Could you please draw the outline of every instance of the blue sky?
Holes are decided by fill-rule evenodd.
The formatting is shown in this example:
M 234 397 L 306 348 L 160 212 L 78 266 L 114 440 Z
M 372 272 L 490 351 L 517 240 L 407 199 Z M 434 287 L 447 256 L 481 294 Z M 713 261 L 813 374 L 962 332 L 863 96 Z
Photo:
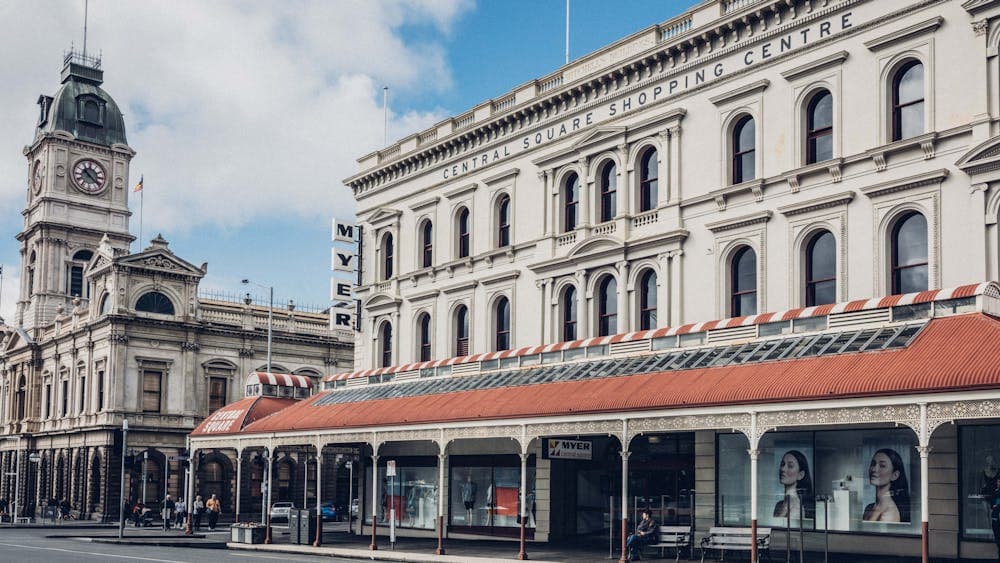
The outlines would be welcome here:
M 324 307 L 329 304 L 330 217 L 353 217 L 354 203 L 341 180 L 356 171 L 355 159 L 379 147 L 382 139 L 381 87 L 391 86 L 390 142 L 556 70 L 564 61 L 565 0 L 403 0 L 318 2 L 228 2 L 92 0 L 88 43 L 103 52 L 106 89 L 125 111 L 130 145 L 139 153 L 132 163 L 131 185 L 144 175 L 143 241 L 162 233 L 175 253 L 195 264 L 210 263 L 202 288 L 237 295 L 246 290 L 238 281 L 244 277 L 275 286 L 276 301 Z M 32 141 L 37 95 L 56 92 L 63 50 L 82 43 L 83 0 L 13 0 L 0 4 L 0 29 L 10 47 L 0 58 L 0 72 L 21 78 L 0 95 L 0 122 L 7 124 L 0 139 L 0 217 L 0 257 L 5 273 L 0 316 L 12 320 L 19 263 L 19 246 L 14 237 L 20 228 L 28 166 L 19 149 Z M 571 6 L 570 60 L 681 13 L 694 2 L 641 0 L 573 0 Z M 139 197 L 132 200 L 132 234 L 139 235 Z

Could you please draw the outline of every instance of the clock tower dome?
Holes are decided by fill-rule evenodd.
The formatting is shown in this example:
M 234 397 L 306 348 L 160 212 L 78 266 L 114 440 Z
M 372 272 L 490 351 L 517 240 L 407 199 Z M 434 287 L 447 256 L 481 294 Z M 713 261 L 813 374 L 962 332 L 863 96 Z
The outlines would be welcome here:
M 86 273 L 104 236 L 116 254 L 126 254 L 134 238 L 129 231 L 130 212 L 128 206 L 129 164 L 135 153 L 127 144 L 123 116 L 116 103 L 101 87 L 103 76 L 100 58 L 70 51 L 64 58 L 61 88 L 52 96 L 42 95 L 38 98 L 39 114 L 34 140 L 23 151 L 28 163 L 28 183 L 23 230 L 16 236 L 21 244 L 21 279 L 16 322 L 25 329 L 37 329 L 50 323 L 62 308 L 69 312 L 75 298 L 88 299 L 93 292 Z

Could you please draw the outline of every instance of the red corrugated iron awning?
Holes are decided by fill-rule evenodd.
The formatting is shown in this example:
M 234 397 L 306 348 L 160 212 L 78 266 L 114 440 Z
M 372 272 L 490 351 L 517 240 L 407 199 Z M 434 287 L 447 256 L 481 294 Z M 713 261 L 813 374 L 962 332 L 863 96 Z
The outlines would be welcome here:
M 230 434 L 238 432 L 250 424 L 296 403 L 296 399 L 257 396 L 246 398 L 218 409 L 209 416 L 192 432 L 191 436 L 201 436 L 221 434 Z
M 326 405 L 313 405 L 323 393 L 248 426 L 244 433 L 365 427 L 640 410 L 780 402 L 992 388 L 1000 388 L 1000 328 L 999 321 L 980 312 L 933 320 L 907 348 L 888 351 L 853 353 L 832 356 L 573 381 Z

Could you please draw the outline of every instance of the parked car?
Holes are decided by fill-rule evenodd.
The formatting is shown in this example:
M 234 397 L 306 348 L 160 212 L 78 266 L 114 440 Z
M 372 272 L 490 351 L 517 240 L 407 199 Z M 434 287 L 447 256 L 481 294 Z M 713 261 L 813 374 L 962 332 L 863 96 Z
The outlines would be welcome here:
M 294 502 L 284 501 L 280 501 L 272 504 L 270 512 L 270 518 L 272 522 L 279 521 L 288 522 L 290 511 L 295 508 Z
M 338 516 L 335 508 L 332 502 L 322 502 L 320 506 L 321 512 L 321 516 L 323 521 L 336 521 Z

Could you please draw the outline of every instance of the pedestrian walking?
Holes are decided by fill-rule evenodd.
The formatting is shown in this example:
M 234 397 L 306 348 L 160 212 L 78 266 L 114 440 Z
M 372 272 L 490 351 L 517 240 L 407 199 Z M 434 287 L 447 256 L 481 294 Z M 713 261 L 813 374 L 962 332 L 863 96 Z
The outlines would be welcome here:
M 193 523 L 195 531 L 200 531 L 201 522 L 205 509 L 205 505 L 200 495 L 197 495 L 193 503 L 191 508 L 193 516 Z
M 162 510 L 163 526 L 164 530 L 170 529 L 172 526 L 176 504 L 172 499 L 170 493 L 165 496 Z
M 175 506 L 176 516 L 176 524 L 178 528 L 183 526 L 187 516 L 187 507 L 183 497 L 179 497 L 177 501 Z
M 221 507 L 219 499 L 213 493 L 204 506 L 208 512 L 209 529 L 214 531 L 221 511 Z
M 65 520 L 70 519 L 71 507 L 67 499 L 63 498 L 59 504 L 59 520 Z

